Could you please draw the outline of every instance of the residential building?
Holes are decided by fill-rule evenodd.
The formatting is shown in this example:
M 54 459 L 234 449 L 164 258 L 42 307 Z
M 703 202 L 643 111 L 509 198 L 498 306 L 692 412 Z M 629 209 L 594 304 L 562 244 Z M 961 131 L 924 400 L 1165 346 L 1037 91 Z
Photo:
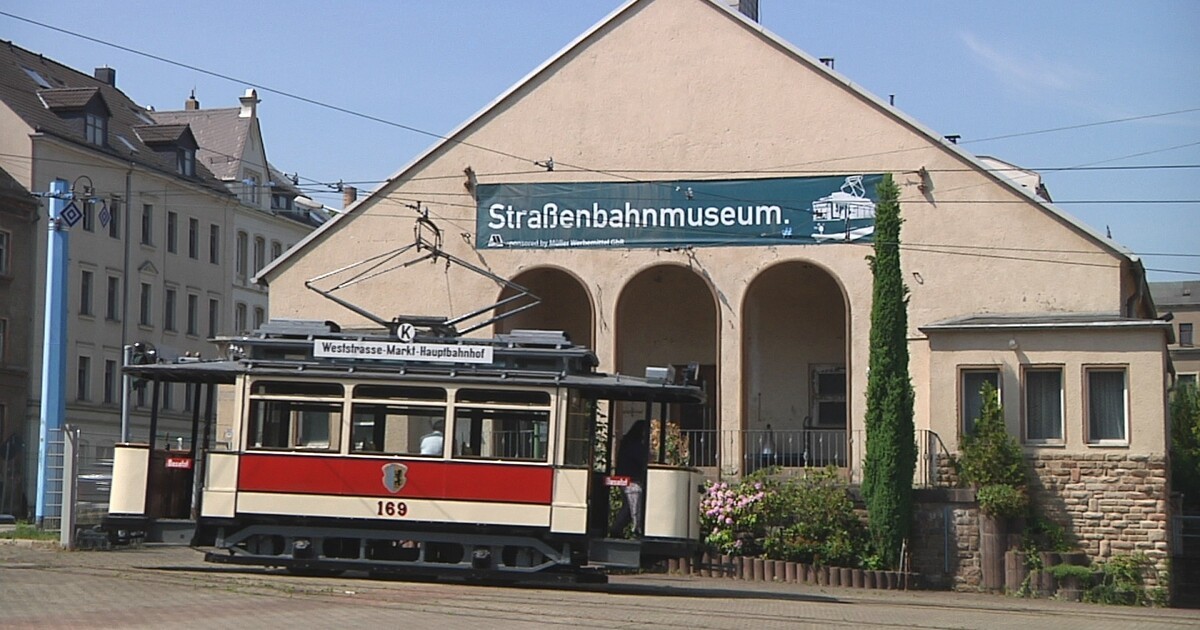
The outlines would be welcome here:
M 1195 386 L 1200 385 L 1200 346 L 1197 342 L 1197 332 L 1200 328 L 1200 281 L 1179 281 L 1177 282 L 1155 282 L 1150 284 L 1150 289 L 1160 316 L 1170 321 L 1170 325 L 1175 329 L 1175 341 L 1168 347 L 1174 370 L 1176 385 L 1189 384 Z
M 69 256 L 67 275 L 66 423 L 81 430 L 83 460 L 88 464 L 111 456 L 112 444 L 121 437 L 122 347 L 139 342 L 154 345 L 161 359 L 172 360 L 185 354 L 211 356 L 214 348 L 208 337 L 231 332 L 235 305 L 233 243 L 235 227 L 245 216 L 266 216 L 271 229 L 262 232 L 289 243 L 312 226 L 273 217 L 264 204 L 246 205 L 202 156 L 212 155 L 188 123 L 156 118 L 154 111 L 138 104 L 117 87 L 115 68 L 97 68 L 91 76 L 6 41 L 0 44 L 0 165 L 27 195 L 45 193 L 56 178 L 67 181 L 83 216 L 67 233 Z M 21 432 L 25 451 L 22 501 L 34 502 L 38 450 L 45 292 L 45 230 L 31 227 L 13 233 L 13 255 L 32 262 L 11 267 L 8 288 L 29 299 L 5 300 L 3 308 L 24 311 L 8 340 L 21 347 L 2 368 L 8 373 L 20 372 L 25 382 L 23 407 L 6 410 L 5 431 Z M 160 401 L 159 447 L 190 442 L 193 398 L 181 385 L 165 387 Z M 151 400 L 143 387 L 131 394 L 130 440 L 146 441 Z M 265 154 L 255 125 L 258 161 L 266 172 Z M 46 225 L 46 201 L 42 200 L 34 225 Z M 6 210 L 5 225 L 17 225 Z
M 233 208 L 232 223 L 201 226 L 208 244 L 202 256 L 232 261 L 228 269 L 231 292 L 227 301 L 221 307 L 221 316 L 230 324 L 224 328 L 238 333 L 253 330 L 264 321 L 268 308 L 267 288 L 251 281 L 259 271 L 324 221 L 323 208 L 311 213 L 303 204 L 309 201 L 287 177 L 268 162 L 258 112 L 259 99 L 255 90 L 248 88 L 235 108 L 202 109 L 194 94 L 186 100 L 183 110 L 153 112 L 153 118 L 161 124 L 186 124 L 197 137 L 200 145 L 196 159 L 213 173 L 240 202 Z
M 34 267 L 34 239 L 42 234 L 37 228 L 37 202 L 24 187 L 0 166 L 0 513 L 12 514 L 23 512 L 21 481 L 25 454 L 23 427 L 30 382 L 30 353 L 33 349 L 24 341 L 31 335 L 34 324 L 26 307 L 34 298 L 33 276 L 25 271 Z
M 339 289 L 337 297 L 386 318 L 398 313 L 454 317 L 519 293 L 462 267 L 403 266 L 397 248 L 412 242 L 417 221 L 396 218 L 388 199 L 419 199 L 431 222 L 459 231 L 465 208 L 475 208 L 472 232 L 442 242 L 445 251 L 530 290 L 542 303 L 477 333 L 549 327 L 595 349 L 606 371 L 640 375 L 649 366 L 695 367 L 709 391 L 708 409 L 692 414 L 666 410 L 688 435 L 691 460 L 716 475 L 746 473 L 768 460 L 796 465 L 836 464 L 857 479 L 863 452 L 872 287 L 871 256 L 876 183 L 889 174 L 899 187 L 904 231 L 899 246 L 908 294 L 908 339 L 923 483 L 928 483 L 974 420 L 982 381 L 998 385 L 1009 429 L 1029 457 L 1034 501 L 1096 560 L 1127 551 L 1145 551 L 1163 568 L 1168 557 L 1165 392 L 1168 323 L 1157 319 L 1139 257 L 1058 208 L 1033 178 L 1003 173 L 720 1 L 708 0 L 630 0 L 346 211 L 317 230 L 260 274 L 272 286 L 272 316 L 335 320 L 347 327 L 372 324 L 308 288 L 305 283 L 376 256 L 394 255 L 395 272 Z M 932 566 L 959 566 L 957 541 L 948 539 L 919 560 Z M 920 523 L 923 530 L 954 532 L 953 509 L 937 510 Z M 609 410 L 621 428 L 647 413 L 641 406 Z M 316 283 L 330 289 L 336 275 Z

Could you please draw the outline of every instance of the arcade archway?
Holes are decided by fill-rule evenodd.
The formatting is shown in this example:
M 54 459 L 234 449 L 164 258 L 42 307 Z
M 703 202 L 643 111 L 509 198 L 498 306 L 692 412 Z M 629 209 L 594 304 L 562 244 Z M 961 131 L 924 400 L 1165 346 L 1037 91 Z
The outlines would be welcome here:
M 743 307 L 743 426 L 745 430 L 743 470 L 747 472 L 764 465 L 804 466 L 846 465 L 851 437 L 848 433 L 849 401 L 847 395 L 847 300 L 836 279 L 828 271 L 807 262 L 787 262 L 766 269 L 750 282 Z
M 717 302 L 708 284 L 691 269 L 676 265 L 659 265 L 642 271 L 628 282 L 621 292 L 616 309 L 616 367 L 619 372 L 641 376 L 648 366 L 672 366 L 680 373 L 693 363 L 697 365 L 700 379 L 708 394 L 706 405 L 667 409 L 668 419 L 678 423 L 689 446 L 688 464 L 702 466 L 717 466 L 716 459 L 719 421 L 716 411 L 719 407 L 718 395 L 719 333 Z M 632 420 L 645 415 L 645 410 L 627 406 L 620 411 L 619 427 L 627 427 Z M 660 409 L 651 411 L 654 417 L 660 416 Z
M 594 345 L 592 302 L 583 284 L 574 276 L 560 269 L 546 267 L 527 270 L 517 275 L 511 281 L 528 289 L 542 300 L 540 304 L 499 321 L 495 325 L 495 331 L 500 334 L 522 329 L 560 330 L 566 332 L 573 343 L 590 347 Z M 499 300 L 503 300 L 513 295 L 514 291 L 507 287 L 501 292 Z

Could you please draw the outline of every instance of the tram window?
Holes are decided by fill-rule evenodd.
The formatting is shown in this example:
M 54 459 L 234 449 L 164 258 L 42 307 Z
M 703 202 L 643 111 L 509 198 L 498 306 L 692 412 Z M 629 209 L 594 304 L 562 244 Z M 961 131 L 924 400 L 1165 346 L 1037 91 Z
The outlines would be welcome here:
M 355 399 L 362 399 L 366 398 L 377 399 L 435 401 L 444 402 L 447 397 L 445 389 L 436 387 L 424 387 L 381 385 L 359 385 L 354 389 Z
M 511 405 L 546 406 L 550 404 L 550 397 L 549 393 L 541 391 L 490 389 L 486 390 L 478 389 L 462 389 L 457 392 L 456 401 L 462 403 L 485 403 Z
M 565 448 L 563 464 L 569 467 L 587 467 L 590 463 L 591 427 L 593 426 L 594 408 L 592 402 L 573 392 L 568 402 L 567 419 L 565 430 Z
M 290 400 L 251 400 L 248 440 L 249 448 L 277 449 L 336 450 L 338 446 L 338 434 L 341 424 L 342 408 L 340 403 Z
M 436 431 L 441 431 L 445 421 L 445 411 L 443 407 L 421 407 L 355 402 L 352 409 L 351 453 L 421 455 L 422 438 Z M 441 453 L 424 453 L 431 456 L 440 456 Z M 355 393 L 362 395 L 361 386 Z
M 548 457 L 549 411 L 459 407 L 455 414 L 453 455 L 459 458 L 478 458 L 504 460 L 537 461 L 544 462 Z

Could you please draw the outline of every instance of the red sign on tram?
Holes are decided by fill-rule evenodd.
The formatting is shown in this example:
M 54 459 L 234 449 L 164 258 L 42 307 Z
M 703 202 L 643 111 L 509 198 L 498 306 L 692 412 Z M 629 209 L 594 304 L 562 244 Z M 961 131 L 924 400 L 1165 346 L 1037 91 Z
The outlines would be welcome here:
M 614 475 L 605 477 L 605 485 L 609 487 L 627 487 L 631 482 L 631 478 L 627 476 L 621 476 Z
M 192 469 L 193 461 L 191 458 L 181 457 L 168 457 L 165 463 L 165 467 L 169 469 Z

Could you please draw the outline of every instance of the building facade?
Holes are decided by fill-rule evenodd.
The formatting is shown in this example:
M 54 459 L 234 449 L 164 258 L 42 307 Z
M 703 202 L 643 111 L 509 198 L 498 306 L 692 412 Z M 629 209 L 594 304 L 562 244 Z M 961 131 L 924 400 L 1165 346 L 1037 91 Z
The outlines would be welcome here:
M 899 185 L 904 228 L 899 246 L 908 290 L 909 346 L 923 474 L 930 476 L 974 420 L 983 381 L 998 385 L 1009 429 L 1025 447 L 1035 477 L 1035 499 L 1071 528 L 1080 546 L 1096 557 L 1136 548 L 1162 561 L 1167 557 L 1165 400 L 1167 323 L 1156 319 L 1141 262 L 1132 253 L 1052 205 L 1043 187 L 1017 180 L 957 146 L 729 7 L 711 0 L 630 0 L 344 213 L 320 228 L 260 274 L 272 292 L 272 317 L 326 318 L 351 326 L 370 323 L 305 286 L 309 282 L 386 320 L 400 314 L 457 317 L 520 292 L 454 266 L 401 265 L 418 228 L 450 253 L 532 292 L 542 302 L 481 331 L 554 328 L 595 349 L 605 370 L 640 375 L 649 366 L 695 367 L 710 394 L 706 411 L 669 411 L 688 437 L 691 462 L 718 474 L 742 474 L 766 463 L 841 466 L 854 478 L 863 454 L 872 277 L 874 186 L 887 174 Z M 384 256 L 398 264 L 384 279 L 341 282 L 327 273 Z M 644 411 L 615 409 L 622 427 Z M 428 231 L 421 215 L 441 228 Z
M 161 124 L 185 124 L 195 133 L 200 144 L 197 157 L 240 201 L 233 209 L 231 224 L 222 227 L 218 238 L 231 248 L 232 265 L 228 279 L 231 292 L 222 316 L 231 324 L 224 329 L 239 333 L 255 329 L 264 322 L 268 308 L 267 288 L 250 281 L 256 273 L 323 222 L 325 216 L 319 212 L 311 213 L 302 207 L 306 200 L 294 184 L 268 162 L 258 114 L 259 99 L 255 90 L 249 88 L 239 100 L 239 108 L 202 109 L 194 94 L 187 100 L 183 110 L 154 112 L 153 117 Z
M 10 174 L 22 200 L 37 211 L 6 205 L 4 233 L 12 233 L 12 262 L 8 286 L 18 297 L 3 307 L 21 311 L 5 319 L 15 323 L 6 340 L 20 347 L 2 367 L 8 373 L 19 372 L 24 382 L 24 403 L 18 409 L 5 408 L 5 432 L 20 432 L 25 456 L 10 496 L 21 495 L 5 506 L 20 514 L 34 502 L 41 409 L 42 349 L 44 342 L 47 200 L 35 198 L 59 179 L 69 183 L 80 220 L 67 230 L 66 344 L 66 414 L 63 422 L 81 430 L 84 466 L 111 458 L 112 444 L 121 439 L 123 347 L 137 343 L 152 344 L 161 359 L 212 354 L 211 336 L 232 332 L 235 305 L 233 240 L 240 217 L 264 215 L 272 229 L 263 231 L 281 242 L 293 242 L 312 229 L 311 224 L 274 216 L 245 202 L 201 160 L 207 148 L 188 123 L 155 118 L 155 112 L 134 102 L 116 86 L 116 70 L 100 67 L 90 76 L 6 41 L 0 51 L 0 165 Z M 165 443 L 183 447 L 190 440 L 192 389 L 179 385 L 163 387 L 158 435 Z M 127 438 L 144 442 L 148 434 L 150 398 L 147 388 L 134 389 Z M 17 233 L 8 228 L 22 212 L 34 212 L 34 224 Z M 259 308 L 266 309 L 263 291 L 252 290 Z M 266 160 L 258 137 L 258 153 Z
M 33 276 L 23 271 L 34 267 L 34 239 L 42 234 L 37 230 L 37 202 L 21 184 L 0 167 L 0 513 L 11 514 L 20 511 L 22 504 L 21 474 L 24 468 L 25 442 L 23 430 L 24 413 L 29 392 L 31 347 L 23 341 L 32 334 L 33 321 L 26 307 L 34 298 Z
M 1159 282 L 1151 283 L 1150 288 L 1160 315 L 1165 319 L 1169 315 L 1171 324 L 1175 329 L 1175 341 L 1169 348 L 1175 375 L 1175 385 L 1200 385 L 1200 348 L 1196 341 L 1196 332 L 1200 327 L 1200 281 L 1182 281 L 1180 282 Z

